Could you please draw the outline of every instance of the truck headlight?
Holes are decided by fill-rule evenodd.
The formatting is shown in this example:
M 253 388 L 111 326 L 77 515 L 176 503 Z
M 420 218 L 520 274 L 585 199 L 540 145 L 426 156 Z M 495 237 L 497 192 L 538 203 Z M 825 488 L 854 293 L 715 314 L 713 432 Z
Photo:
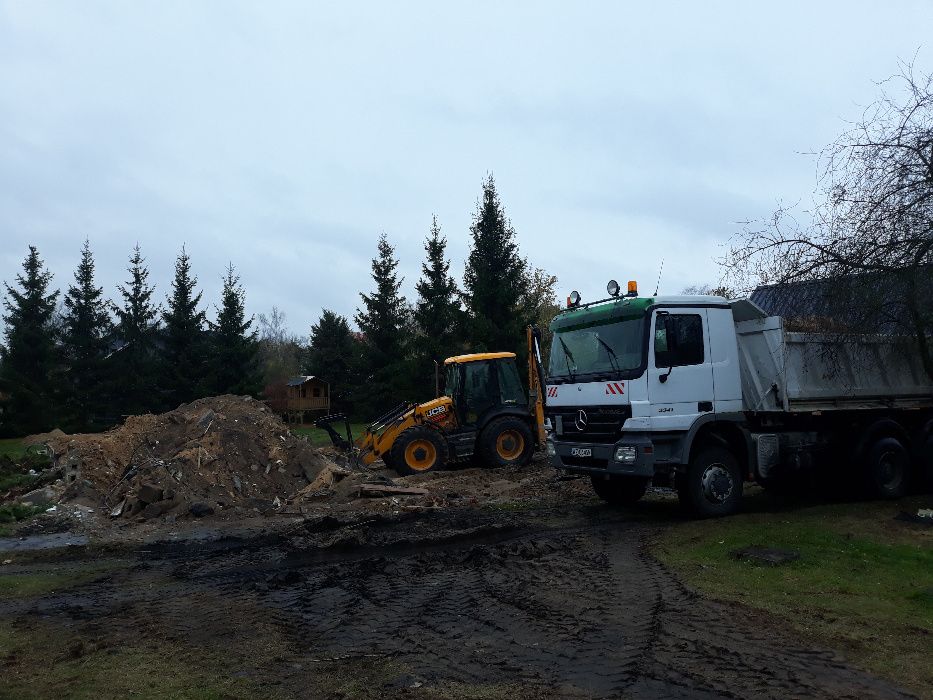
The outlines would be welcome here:
M 614 457 L 616 461 L 624 463 L 633 463 L 636 461 L 637 453 L 637 448 L 634 446 L 627 445 L 629 446 L 621 446 L 617 448 Z
M 556 456 L 557 453 L 554 444 L 549 441 L 546 444 L 546 449 L 548 456 Z

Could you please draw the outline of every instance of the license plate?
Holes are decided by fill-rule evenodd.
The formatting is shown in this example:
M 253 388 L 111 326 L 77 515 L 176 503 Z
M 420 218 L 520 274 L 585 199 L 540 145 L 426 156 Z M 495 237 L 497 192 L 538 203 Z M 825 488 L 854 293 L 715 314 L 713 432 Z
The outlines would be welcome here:
M 571 456 L 578 457 L 592 457 L 592 448 L 571 448 Z

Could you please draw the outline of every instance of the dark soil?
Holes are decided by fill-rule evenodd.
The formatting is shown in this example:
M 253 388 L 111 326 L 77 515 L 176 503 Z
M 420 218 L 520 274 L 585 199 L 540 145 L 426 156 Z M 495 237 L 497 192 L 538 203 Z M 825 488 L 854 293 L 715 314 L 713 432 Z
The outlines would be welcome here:
M 489 508 L 315 517 L 277 531 L 202 541 L 163 542 L 94 560 L 96 566 L 111 565 L 106 574 L 61 592 L 0 600 L 0 616 L 21 631 L 52 627 L 67 631 L 71 647 L 172 644 L 198 649 L 207 657 L 222 655 L 225 673 L 244 675 L 276 697 L 459 697 L 798 698 L 902 698 L 911 696 L 848 665 L 832 651 L 808 649 L 772 619 L 739 607 L 710 602 L 691 593 L 647 551 L 654 525 L 599 505 L 575 504 L 513 511 Z M 0 579 L 40 572 L 50 564 L 21 558 L 0 569 Z M 90 554 L 73 551 L 58 567 L 79 567 Z

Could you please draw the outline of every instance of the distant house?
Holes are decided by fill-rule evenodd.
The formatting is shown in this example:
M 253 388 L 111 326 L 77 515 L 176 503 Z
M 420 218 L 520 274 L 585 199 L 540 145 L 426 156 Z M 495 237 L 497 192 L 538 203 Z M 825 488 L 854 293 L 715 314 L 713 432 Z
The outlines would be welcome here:
M 287 422 L 292 423 L 304 423 L 316 414 L 325 414 L 330 412 L 330 388 L 328 383 L 318 377 L 312 376 L 300 376 L 291 378 L 287 383 L 286 396 L 284 411 Z

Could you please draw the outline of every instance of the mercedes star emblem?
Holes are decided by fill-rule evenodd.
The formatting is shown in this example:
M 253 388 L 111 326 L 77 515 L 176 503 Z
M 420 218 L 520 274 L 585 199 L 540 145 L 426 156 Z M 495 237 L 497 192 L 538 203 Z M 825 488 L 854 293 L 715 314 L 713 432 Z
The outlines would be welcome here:
M 585 431 L 588 423 L 587 415 L 584 410 L 578 410 L 577 416 L 575 420 L 575 425 L 579 432 Z

